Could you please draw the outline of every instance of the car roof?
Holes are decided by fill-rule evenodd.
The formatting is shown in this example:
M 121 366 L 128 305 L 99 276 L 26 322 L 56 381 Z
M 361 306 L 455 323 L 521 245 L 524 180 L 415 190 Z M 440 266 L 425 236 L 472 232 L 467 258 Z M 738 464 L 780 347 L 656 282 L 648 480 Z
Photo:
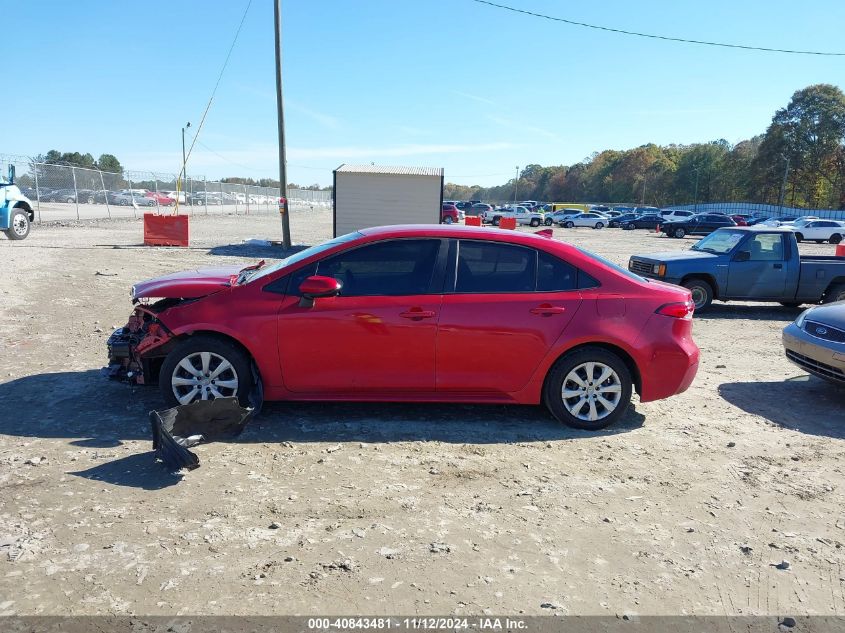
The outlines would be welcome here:
M 404 225 L 394 225 L 366 228 L 358 230 L 362 235 L 373 238 L 429 237 L 440 238 L 454 238 L 475 239 L 506 242 L 539 247 L 552 243 L 574 248 L 564 242 L 533 233 L 519 232 L 504 230 L 494 227 L 480 227 L 460 225 L 418 224 L 408 224 Z

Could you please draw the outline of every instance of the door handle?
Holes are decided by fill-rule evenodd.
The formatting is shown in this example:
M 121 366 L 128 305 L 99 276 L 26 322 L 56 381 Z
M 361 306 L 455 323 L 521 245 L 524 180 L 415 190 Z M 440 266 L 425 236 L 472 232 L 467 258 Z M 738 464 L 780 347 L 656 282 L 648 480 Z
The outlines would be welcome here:
M 775 269 L 782 269 L 782 265 L 781 263 L 772 264 Z
M 561 314 L 565 312 L 565 307 L 557 306 L 553 306 L 549 304 L 543 304 L 529 310 L 531 314 L 545 316 L 550 316 L 558 314 Z
M 430 310 L 424 310 L 417 308 L 416 309 L 412 309 L 400 313 L 399 316 L 403 318 L 414 320 L 419 320 L 427 318 L 432 318 L 435 316 L 435 312 Z

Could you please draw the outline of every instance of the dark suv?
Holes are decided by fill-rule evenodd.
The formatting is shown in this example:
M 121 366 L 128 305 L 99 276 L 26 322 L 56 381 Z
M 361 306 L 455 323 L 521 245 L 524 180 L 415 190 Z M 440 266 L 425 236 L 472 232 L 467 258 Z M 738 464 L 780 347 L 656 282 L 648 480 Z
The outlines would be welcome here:
M 661 226 L 661 232 L 668 236 L 676 238 L 682 238 L 686 235 L 707 235 L 720 228 L 737 226 L 736 222 L 728 216 L 717 214 L 700 214 L 683 221 L 667 222 Z

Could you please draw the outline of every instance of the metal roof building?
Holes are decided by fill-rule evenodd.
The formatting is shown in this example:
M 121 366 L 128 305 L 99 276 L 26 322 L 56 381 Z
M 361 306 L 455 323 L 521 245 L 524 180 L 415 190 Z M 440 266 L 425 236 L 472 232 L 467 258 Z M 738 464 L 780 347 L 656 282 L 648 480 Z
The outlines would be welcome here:
M 364 228 L 384 225 L 414 223 L 440 223 L 444 174 L 443 168 L 344 164 L 334 170 L 333 210 L 334 236 L 341 235 Z

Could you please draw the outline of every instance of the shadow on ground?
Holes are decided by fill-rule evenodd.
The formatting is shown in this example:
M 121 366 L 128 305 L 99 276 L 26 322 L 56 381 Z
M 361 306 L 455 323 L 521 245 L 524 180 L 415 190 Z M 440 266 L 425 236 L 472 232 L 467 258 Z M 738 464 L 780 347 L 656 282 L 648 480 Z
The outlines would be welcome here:
M 804 308 L 789 308 L 776 304 L 757 304 L 753 305 L 715 302 L 705 312 L 694 314 L 694 321 L 705 321 L 713 319 L 762 320 L 772 321 L 791 322 L 801 313 Z
M 845 390 L 820 379 L 805 375 L 800 375 L 784 381 L 770 382 L 744 382 L 724 383 L 718 387 L 719 394 L 732 404 L 749 413 L 759 415 L 777 425 L 807 434 L 845 439 L 845 412 L 842 407 Z
M 561 425 L 541 406 L 395 403 L 283 403 L 267 403 L 259 416 L 236 441 L 241 442 L 306 442 L 361 441 L 367 442 L 432 441 L 463 443 L 500 443 L 573 439 L 628 432 L 642 426 L 645 417 L 630 406 L 623 418 L 609 429 L 597 432 L 580 431 Z M 26 376 L 0 384 L 0 410 L 13 413 L 0 417 L 0 435 L 69 439 L 72 446 L 102 448 L 118 447 L 125 440 L 145 440 L 151 438 L 148 417 L 149 410 L 165 408 L 156 387 L 133 386 L 108 380 L 95 370 Z

